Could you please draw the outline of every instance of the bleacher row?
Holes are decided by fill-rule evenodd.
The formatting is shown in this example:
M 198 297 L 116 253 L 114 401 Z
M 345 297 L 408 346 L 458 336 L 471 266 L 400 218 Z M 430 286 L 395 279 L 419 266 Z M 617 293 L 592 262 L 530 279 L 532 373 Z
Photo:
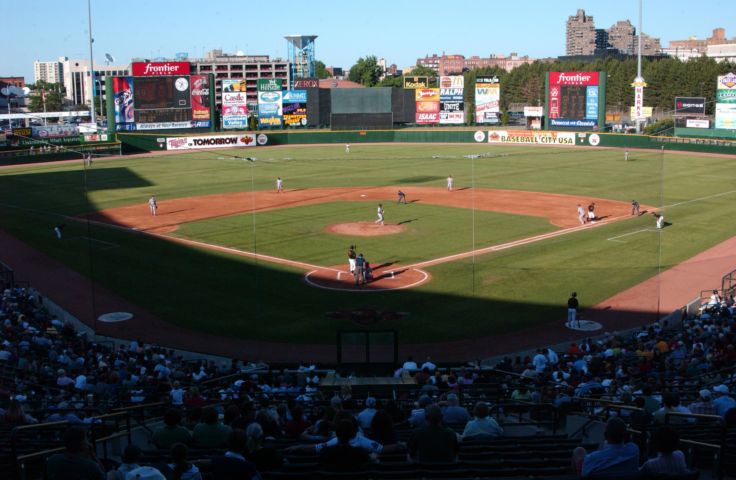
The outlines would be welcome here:
M 574 477 L 570 460 L 572 449 L 583 444 L 589 451 L 597 445 L 587 439 L 586 428 L 570 429 L 565 420 L 574 416 L 587 418 L 591 425 L 616 415 L 626 420 L 641 446 L 642 460 L 651 452 L 648 440 L 654 424 L 640 422 L 651 409 L 637 398 L 660 403 L 665 395 L 675 393 L 683 405 L 697 401 L 701 389 L 735 385 L 733 311 L 724 304 L 704 308 L 702 318 L 691 319 L 675 330 L 652 325 L 630 335 L 612 335 L 597 341 L 586 339 L 563 352 L 540 351 L 526 358 L 507 359 L 495 366 L 466 365 L 444 366 L 426 371 L 409 359 L 395 374 L 412 380 L 401 385 L 356 385 L 347 371 L 336 381 L 336 371 L 294 366 L 279 368 L 238 362 L 186 361 L 171 350 L 136 342 L 120 345 L 94 343 L 48 314 L 37 291 L 6 287 L 0 300 L 0 319 L 3 323 L 0 350 L 0 470 L 16 478 L 42 478 L 45 458 L 61 450 L 62 431 L 73 424 L 87 427 L 100 458 L 110 470 L 119 462 L 122 445 L 133 442 L 144 448 L 142 462 L 158 466 L 168 461 L 170 451 L 156 449 L 149 438 L 166 410 L 173 407 L 182 411 L 190 427 L 195 427 L 203 406 L 216 406 L 227 421 L 228 407 L 252 414 L 251 423 L 276 418 L 267 431 L 276 433 L 264 443 L 285 460 L 281 465 L 261 471 L 264 478 L 563 478 Z M 480 442 L 461 442 L 456 462 L 419 463 L 408 460 L 405 451 L 381 454 L 369 466 L 350 472 L 334 472 L 315 455 L 289 449 L 306 441 L 302 438 L 284 438 L 282 427 L 296 404 L 302 405 L 311 424 L 322 418 L 336 397 L 343 409 L 358 413 L 370 396 L 392 415 L 399 443 L 407 442 L 414 429 L 405 422 L 424 395 L 432 403 L 443 402 L 451 392 L 458 395 L 461 407 L 471 410 L 478 401 L 492 405 L 491 414 L 516 433 Z M 721 474 L 736 474 L 736 439 L 732 415 L 690 416 L 679 407 L 665 412 L 664 421 L 678 429 L 691 466 Z M 205 448 L 192 444 L 188 457 L 208 479 L 210 459 L 224 452 L 223 448 Z

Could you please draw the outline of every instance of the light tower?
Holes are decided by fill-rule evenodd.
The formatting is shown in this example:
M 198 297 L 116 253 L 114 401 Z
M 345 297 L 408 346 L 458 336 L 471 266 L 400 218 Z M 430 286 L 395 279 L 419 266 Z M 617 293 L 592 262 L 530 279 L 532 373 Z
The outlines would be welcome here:
M 311 78 L 315 77 L 315 43 L 316 35 L 289 35 L 284 37 L 287 41 L 287 53 L 288 59 L 291 64 L 291 81 L 293 86 L 294 79 L 299 78 Z

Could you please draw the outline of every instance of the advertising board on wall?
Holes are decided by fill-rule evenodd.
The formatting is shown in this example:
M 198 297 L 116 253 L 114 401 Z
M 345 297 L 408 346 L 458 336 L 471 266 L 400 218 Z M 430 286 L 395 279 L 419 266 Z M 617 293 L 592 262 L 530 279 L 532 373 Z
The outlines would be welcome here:
M 686 128 L 699 128 L 706 129 L 710 128 L 710 121 L 707 119 L 687 119 L 686 122 Z
M 415 89 L 415 99 L 416 109 L 415 122 L 418 124 L 434 124 L 438 123 L 440 118 L 439 114 L 440 108 L 440 89 L 436 88 L 427 88 L 423 89 Z
M 307 122 L 307 90 L 288 90 L 283 92 L 282 102 L 283 112 L 283 123 L 287 126 L 306 126 Z
M 248 124 L 248 116 L 247 97 L 244 89 L 245 85 L 244 81 L 240 79 L 222 79 L 222 114 L 223 128 L 228 129 L 245 129 Z
M 675 97 L 675 109 L 674 114 L 675 116 L 686 115 L 691 115 L 704 116 L 706 111 L 706 99 L 703 97 Z
M 190 74 L 190 62 L 132 62 L 132 76 L 136 77 L 151 76 L 167 76 L 186 75 Z
M 429 88 L 429 78 L 425 76 L 413 76 L 415 77 L 408 76 L 404 76 L 404 84 L 403 89 L 412 89 Z
M 210 120 L 210 94 L 209 75 L 193 75 L 190 77 L 191 85 L 191 94 L 192 116 L 192 120 Z
M 283 90 L 283 79 L 279 78 L 262 78 L 257 80 L 257 90 L 260 92 L 277 92 Z
M 718 77 L 716 96 L 715 123 L 715 128 L 720 129 L 736 129 L 736 74 L 729 73 Z
M 464 76 L 442 76 L 440 79 L 440 108 L 439 112 L 440 124 L 460 124 L 464 123 Z
M 294 79 L 293 84 L 294 89 L 302 89 L 315 88 L 319 88 L 319 80 L 316 78 L 297 78 L 299 79 Z
M 516 131 L 495 130 L 488 133 L 488 142 L 500 144 L 529 144 L 552 145 L 561 145 L 572 146 L 576 145 L 574 132 L 562 132 L 550 131 L 540 132 L 520 130 Z
M 601 106 L 599 84 L 599 72 L 548 72 L 549 89 L 547 101 L 548 105 L 548 126 L 553 127 L 589 128 L 597 126 Z
M 260 91 L 258 94 L 258 121 L 259 127 L 279 127 L 283 126 L 283 98 L 282 91 Z
M 475 88 L 475 122 L 480 124 L 485 123 L 494 124 L 499 122 L 500 106 L 500 85 L 496 77 L 477 77 Z
M 134 106 L 133 79 L 130 75 L 125 77 L 117 77 L 113 78 L 113 88 L 115 115 L 115 120 L 116 124 L 130 124 L 134 123 Z
M 725 103 L 716 104 L 715 121 L 715 129 L 736 129 L 736 103 L 729 104 Z
M 186 137 L 167 137 L 166 142 L 167 150 L 209 149 L 216 148 L 248 147 L 256 145 L 256 134 L 242 134 L 240 135 L 219 135 Z

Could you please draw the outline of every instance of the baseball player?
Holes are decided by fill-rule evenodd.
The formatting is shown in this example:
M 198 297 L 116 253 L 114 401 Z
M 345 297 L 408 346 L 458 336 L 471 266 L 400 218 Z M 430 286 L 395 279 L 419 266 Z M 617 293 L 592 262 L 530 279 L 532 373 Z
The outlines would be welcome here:
M 61 240 L 62 238 L 62 231 L 65 227 L 67 225 L 63 224 L 61 224 L 56 226 L 55 226 L 53 230 L 55 235 L 58 240 Z
M 595 222 L 596 218 L 595 211 L 595 204 L 593 201 L 592 203 L 588 205 L 588 221 L 591 222 Z
M 627 161 L 629 160 L 629 154 L 628 150 L 625 150 L 624 155 L 624 160 Z
M 157 214 L 157 203 L 155 195 L 152 195 L 149 199 L 148 204 L 151 215 L 156 216 Z
M 400 190 L 398 192 L 398 204 L 404 203 L 404 204 L 408 203 L 406 201 L 406 196 L 404 192 Z
M 664 225 L 664 216 L 663 214 L 654 212 L 653 215 L 655 216 L 656 220 L 656 228 L 658 229 L 662 229 Z
M 383 209 L 382 204 L 379 204 L 377 208 L 377 220 L 373 223 L 379 224 L 383 226 L 384 224 L 384 213 Z
M 355 273 L 355 282 L 356 286 L 364 281 L 364 270 L 365 262 L 362 252 L 356 258 L 355 270 L 354 275 Z
M 357 257 L 354 245 L 350 245 L 348 252 L 348 256 L 349 268 L 350 273 L 353 274 L 355 273 L 356 263 L 356 257 Z
M 283 190 L 283 182 L 281 178 L 282 177 L 277 177 L 276 181 L 276 185 L 277 193 L 281 193 Z
M 350 153 L 350 144 L 346 144 L 345 147 L 345 153 Z
M 577 211 L 579 220 L 581 224 L 585 224 L 586 223 L 585 219 L 586 215 L 585 211 L 581 205 L 577 203 Z
M 639 203 L 635 200 L 632 200 L 631 205 L 631 215 L 635 215 L 639 216 L 640 214 L 640 207 Z
M 579 305 L 576 292 L 572 292 L 570 297 L 567 302 L 568 308 L 568 313 L 566 326 L 573 327 L 577 319 L 577 327 L 580 327 L 580 322 L 577 318 L 577 313 Z
M 448 191 L 452 191 L 453 187 L 453 179 L 452 175 L 449 175 L 447 178 L 447 189 Z

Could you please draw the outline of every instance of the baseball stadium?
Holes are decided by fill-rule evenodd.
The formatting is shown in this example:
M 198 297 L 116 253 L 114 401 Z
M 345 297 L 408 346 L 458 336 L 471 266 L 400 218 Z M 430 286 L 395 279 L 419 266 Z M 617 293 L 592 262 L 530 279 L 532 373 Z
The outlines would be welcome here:
M 736 182 L 733 133 L 716 111 L 715 127 L 700 132 L 707 102 L 696 97 L 666 132 L 612 133 L 606 122 L 606 71 L 545 71 L 540 87 L 544 105 L 529 105 L 524 124 L 512 125 L 500 110 L 501 81 L 475 74 L 414 78 L 402 88 L 324 88 L 313 78 L 222 79 L 190 70 L 188 62 L 132 62 L 132 74 L 106 78 L 106 129 L 64 140 L 48 127 L 13 128 L 0 151 L 0 311 L 3 324 L 0 351 L 0 466 L 14 478 L 104 478 L 59 475 L 64 458 L 83 458 L 108 478 L 266 478 L 526 478 L 571 480 L 591 471 L 598 442 L 616 450 L 615 462 L 628 473 L 583 478 L 722 478 L 736 471 L 734 315 Z M 650 476 L 651 462 L 675 451 L 679 476 Z M 718 75 L 716 99 L 732 102 L 736 75 Z M 115 476 L 129 467 L 140 476 Z

